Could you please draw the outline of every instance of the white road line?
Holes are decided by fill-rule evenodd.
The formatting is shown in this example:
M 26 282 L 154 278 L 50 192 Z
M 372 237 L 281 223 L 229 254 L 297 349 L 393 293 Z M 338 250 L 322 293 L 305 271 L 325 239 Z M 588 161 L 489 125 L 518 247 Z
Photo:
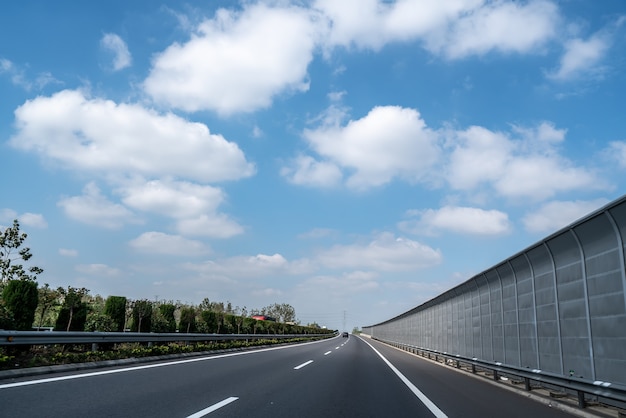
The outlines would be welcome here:
M 187 418 L 200 418 L 205 416 L 212 412 L 213 412 L 239 399 L 237 398 L 239 397 L 230 397 L 226 399 L 209 407 L 188 416 Z
M 340 347 L 339 346 L 334 349 L 336 350 L 340 348 Z
M 368 342 L 361 338 L 362 341 L 369 345 L 372 349 L 388 366 L 402 381 L 419 399 L 431 412 L 435 417 L 440 418 L 448 418 L 446 414 L 442 411 L 428 398 L 414 385 L 377 350 Z
M 299 365 L 293 368 L 295 369 L 293 370 L 297 370 L 302 368 L 314 362 L 312 361 L 314 360 L 310 360 L 306 362 Z
M 327 340 L 320 340 L 311 342 L 288 346 L 274 347 L 256 350 L 217 355 L 211 356 L 210 354 L 204 357 L 199 357 L 190 359 L 170 361 L 169 362 L 159 363 L 109 370 L 62 376 L 5 384 L 0 384 L 0 390 L 9 388 L 33 385 L 68 380 L 104 375 L 120 373 L 146 369 L 162 367 L 187 363 L 206 361 L 228 357 L 243 355 L 248 355 L 268 351 L 279 350 L 300 347 L 304 345 L 317 344 Z
M 326 351 L 328 352 L 324 353 L 325 356 L 333 352 L 331 351 Z

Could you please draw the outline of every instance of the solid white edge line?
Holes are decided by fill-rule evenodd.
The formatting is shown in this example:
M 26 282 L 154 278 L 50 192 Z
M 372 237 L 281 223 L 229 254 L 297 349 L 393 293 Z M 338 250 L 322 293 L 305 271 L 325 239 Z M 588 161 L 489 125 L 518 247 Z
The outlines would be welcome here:
M 3 389 L 60 381 L 111 374 L 161 367 L 180 364 L 218 359 L 228 357 L 258 353 L 268 351 L 287 349 L 329 341 L 326 339 L 299 344 L 277 347 L 271 347 L 262 349 L 240 352 L 217 355 L 208 355 L 190 359 L 170 361 L 162 363 L 157 363 L 153 364 L 108 370 L 81 374 L 77 374 L 19 382 L 4 384 L 0 384 L 0 390 Z
M 361 340 L 367 344 L 388 366 L 402 381 L 419 399 L 431 412 L 435 417 L 440 418 L 447 418 L 447 415 L 442 411 L 428 398 L 394 366 L 377 350 L 368 342 L 361 338 Z
M 230 397 L 226 399 L 209 407 L 195 413 L 185 418 L 199 418 L 203 417 L 208 414 L 229 404 L 239 399 L 237 398 L 239 397 Z
M 310 360 L 306 362 L 299 365 L 295 367 L 294 366 L 294 370 L 298 370 L 314 362 L 312 361 L 314 360 Z

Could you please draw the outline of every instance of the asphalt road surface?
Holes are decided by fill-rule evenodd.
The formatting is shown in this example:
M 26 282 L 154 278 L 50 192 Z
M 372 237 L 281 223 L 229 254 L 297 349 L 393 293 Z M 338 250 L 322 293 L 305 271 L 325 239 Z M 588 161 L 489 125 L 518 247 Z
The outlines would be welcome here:
M 34 379 L 26 378 L 0 381 L 0 417 L 165 417 L 169 418 L 232 417 L 447 417 L 533 417 L 571 417 L 565 413 L 512 392 L 498 388 L 486 381 L 416 357 L 366 338 L 362 339 L 351 335 L 313 343 L 130 366 L 77 373 L 54 374 Z

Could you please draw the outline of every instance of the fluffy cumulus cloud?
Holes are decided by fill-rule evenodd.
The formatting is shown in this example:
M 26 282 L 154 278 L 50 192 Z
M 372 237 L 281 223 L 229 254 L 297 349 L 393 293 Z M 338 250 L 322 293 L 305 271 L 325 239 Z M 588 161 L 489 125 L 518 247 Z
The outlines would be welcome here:
M 324 12 L 330 22 L 330 29 L 327 40 L 328 46 L 351 46 L 378 49 L 391 42 L 414 40 L 421 41 L 432 53 L 444 55 L 449 58 L 457 58 L 494 51 L 523 53 L 532 52 L 554 36 L 559 19 L 558 9 L 553 2 L 541 0 L 525 2 L 487 2 L 483 0 L 422 1 L 402 0 L 391 2 L 376 0 L 348 0 L 344 1 L 318 0 L 314 6 Z
M 560 19 L 557 6 L 551 1 L 538 0 L 525 2 L 507 2 L 503 1 L 487 2 L 481 2 L 480 6 L 468 11 L 449 23 L 445 28 L 433 31 L 426 38 L 426 45 L 432 52 L 439 52 L 452 59 L 465 57 L 471 55 L 481 55 L 491 51 L 523 53 L 534 52 L 555 36 L 558 23 Z
M 431 209 L 423 211 L 410 211 L 409 216 L 418 218 L 401 222 L 398 227 L 404 231 L 419 234 L 436 234 L 442 231 L 448 231 L 456 233 L 472 235 L 500 235 L 508 233 L 511 229 L 511 225 L 507 214 L 497 210 L 487 210 L 471 207 L 446 206 L 437 210 Z
M 151 231 L 142 234 L 129 242 L 130 247 L 137 251 L 149 254 L 154 254 L 178 256 L 186 256 L 191 257 L 204 255 L 210 252 L 210 249 L 200 241 L 188 239 L 181 236 L 168 234 L 160 232 Z
M 118 34 L 108 33 L 103 36 L 100 42 L 102 48 L 110 52 L 113 56 L 113 60 L 112 67 L 115 72 L 131 66 L 132 61 L 132 57 L 125 42 Z
M 27 212 L 18 215 L 17 211 L 7 208 L 3 208 L 5 209 L 0 209 L 0 222 L 8 224 L 12 224 L 13 220 L 17 219 L 19 223 L 23 226 L 38 228 L 47 228 L 48 225 L 47 222 L 42 214 L 38 214 Z
M 152 70 L 144 83 L 145 91 L 157 102 L 187 111 L 210 110 L 223 114 L 245 111 L 252 111 L 269 106 L 273 97 L 283 92 L 308 90 L 307 67 L 312 60 L 319 28 L 316 24 L 312 11 L 294 6 L 273 7 L 263 3 L 246 5 L 241 11 L 221 9 L 216 12 L 214 18 L 201 23 L 186 43 L 175 43 L 155 57 Z
M 90 183 L 84 187 L 82 195 L 63 198 L 56 204 L 62 208 L 66 215 L 70 218 L 83 223 L 110 229 L 115 229 L 120 228 L 127 223 L 137 223 L 138 219 L 131 211 L 124 206 L 111 201 L 103 194 L 95 183 Z
M 516 126 L 514 133 L 521 134 L 521 138 L 508 133 L 496 132 L 480 127 L 474 126 L 462 131 L 449 132 L 447 144 L 450 154 L 446 176 L 449 183 L 454 190 L 475 191 L 482 186 L 486 186 L 501 196 L 515 199 L 528 198 L 536 200 L 542 200 L 553 197 L 557 193 L 579 190 L 602 190 L 607 188 L 607 184 L 599 179 L 593 171 L 583 166 L 578 166 L 560 154 L 558 144 L 564 140 L 565 132 L 557 129 L 549 124 L 544 123 L 533 129 L 522 129 Z
M 15 111 L 17 132 L 10 140 L 10 144 L 17 149 L 37 153 L 66 167 L 87 171 L 126 174 L 130 173 L 148 176 L 174 176 L 207 182 L 238 179 L 252 175 L 255 170 L 253 165 L 247 162 L 243 153 L 235 143 L 229 142 L 219 135 L 212 134 L 205 125 L 188 121 L 172 114 L 160 114 L 136 104 L 117 104 L 108 100 L 86 97 L 81 91 L 65 90 L 48 97 L 39 97 L 25 103 Z
M 38 228 L 47 228 L 48 225 L 43 215 L 42 214 L 38 214 L 26 212 L 19 216 L 19 220 L 23 225 Z
M 348 173 L 346 184 L 349 188 L 362 189 L 383 185 L 398 177 L 413 183 L 427 178 L 431 168 L 438 158 L 438 149 L 436 145 L 436 136 L 427 127 L 416 110 L 392 106 L 375 107 L 363 118 L 351 121 L 344 126 L 335 124 L 322 126 L 317 129 L 304 131 L 304 137 L 312 149 L 321 157 L 328 166 L 324 179 L 335 181 L 338 174 L 332 167 L 339 167 Z M 318 170 L 311 170 L 311 164 L 306 162 L 291 168 L 291 182 L 315 184 L 320 177 Z
M 440 263 L 443 258 L 441 252 L 419 242 L 400 237 L 396 237 L 389 233 L 384 233 L 372 241 L 366 244 L 338 245 L 319 253 L 316 260 L 324 267 L 334 269 L 358 269 L 362 270 L 369 269 L 377 271 L 413 271 L 434 266 Z
M 599 32 L 586 39 L 576 38 L 567 41 L 564 46 L 565 51 L 560 61 L 559 67 L 553 73 L 549 74 L 550 78 L 560 81 L 567 81 L 577 78 L 582 75 L 598 73 L 602 70 L 598 66 L 608 52 L 610 45 L 610 39 L 607 33 L 603 32 Z
M 589 201 L 553 201 L 543 204 L 539 209 L 524 216 L 523 221 L 526 230 L 533 233 L 548 233 L 559 229 L 568 225 L 587 214 L 598 209 L 609 202 L 607 199 L 596 199 Z
M 139 181 L 128 184 L 118 188 L 117 192 L 122 195 L 122 200 L 128 207 L 145 212 L 155 213 L 175 219 L 177 232 L 185 236 L 203 236 L 221 238 L 227 238 L 242 233 L 243 229 L 240 225 L 226 215 L 217 211 L 219 205 L 224 201 L 225 197 L 222 190 L 211 186 L 167 179 L 161 180 Z
M 292 160 L 290 165 L 281 168 L 281 174 L 289 181 L 294 184 L 301 185 L 324 188 L 334 186 L 340 183 L 343 177 L 341 170 L 334 163 L 327 161 L 316 161 L 313 157 L 303 155 L 297 157 Z

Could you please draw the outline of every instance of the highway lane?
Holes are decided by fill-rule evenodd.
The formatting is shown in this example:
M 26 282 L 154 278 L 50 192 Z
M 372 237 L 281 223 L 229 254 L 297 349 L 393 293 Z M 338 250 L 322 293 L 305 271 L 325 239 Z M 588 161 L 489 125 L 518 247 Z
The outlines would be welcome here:
M 22 379 L 12 382 L 0 381 L 0 416 L 23 417 L 124 417 L 135 416 L 197 418 L 202 416 L 215 417 L 423 417 L 436 416 L 437 406 L 447 417 L 502 416 L 564 417 L 569 416 L 520 396 L 495 388 L 489 384 L 409 355 L 378 343 L 352 336 L 348 339 L 340 337 L 315 343 L 287 347 L 236 353 L 68 375 L 52 375 L 37 379 Z M 371 344 L 434 403 L 433 413 L 367 343 Z

